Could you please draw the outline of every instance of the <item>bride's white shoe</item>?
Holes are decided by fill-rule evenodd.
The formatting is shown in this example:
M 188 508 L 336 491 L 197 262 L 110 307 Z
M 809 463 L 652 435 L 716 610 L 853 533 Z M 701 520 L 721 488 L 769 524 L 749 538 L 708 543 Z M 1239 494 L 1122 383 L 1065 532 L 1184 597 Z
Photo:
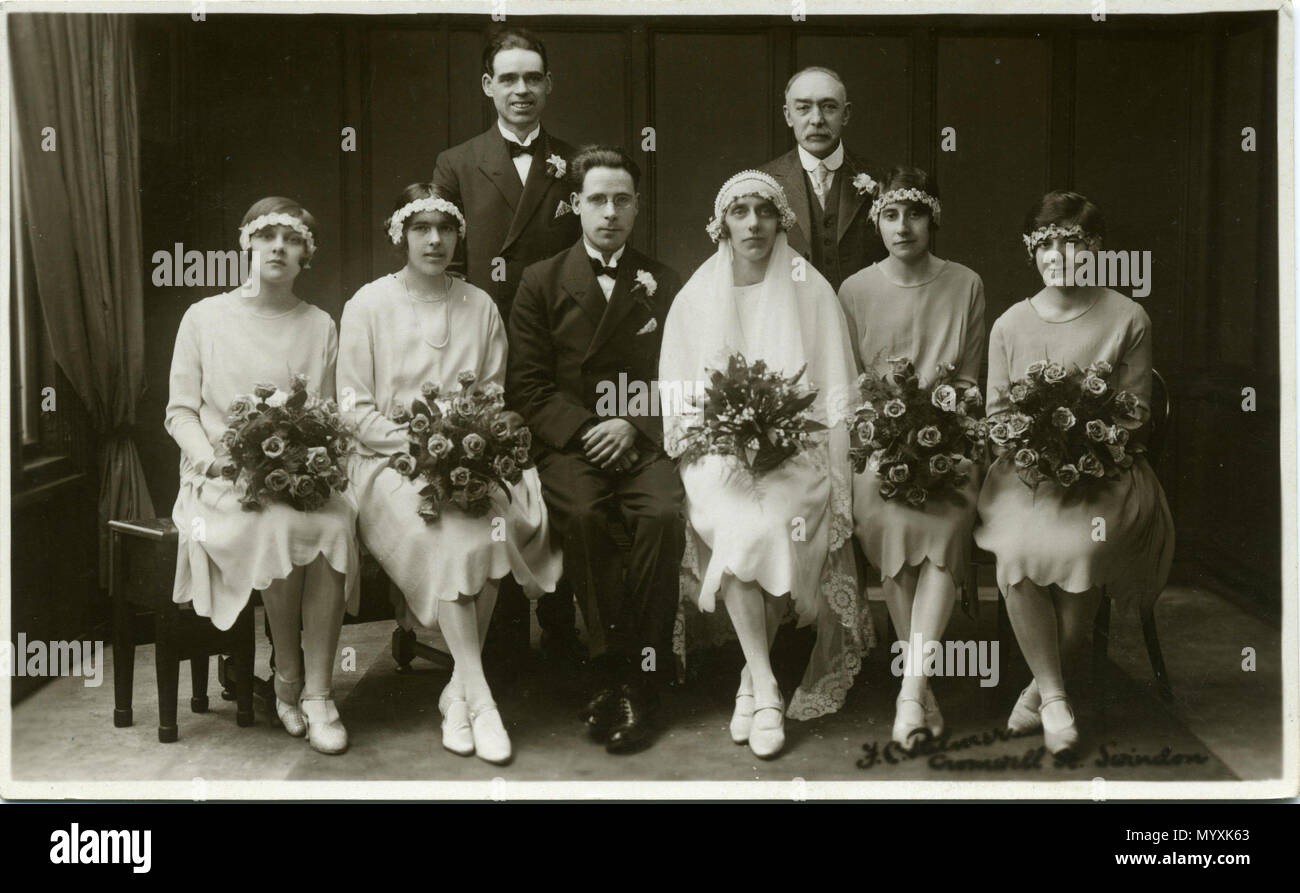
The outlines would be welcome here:
M 923 691 L 922 702 L 924 710 L 924 722 L 932 737 L 937 739 L 942 736 L 945 728 L 944 720 L 932 691 L 928 687 Z
M 921 700 L 900 694 L 896 700 L 896 713 L 891 736 L 893 741 L 909 753 L 916 743 L 913 739 L 916 735 L 924 730 L 928 731 L 925 720 L 925 708 Z
M 307 721 L 307 740 L 313 749 L 326 754 L 339 754 L 347 749 L 349 742 L 347 732 L 341 721 L 335 702 L 327 696 L 303 698 L 300 703 L 303 714 Z
M 779 694 L 775 702 L 756 702 L 748 738 L 748 744 L 753 754 L 762 759 L 770 759 L 778 755 L 783 748 L 785 743 L 784 726 L 784 713 L 785 705 Z

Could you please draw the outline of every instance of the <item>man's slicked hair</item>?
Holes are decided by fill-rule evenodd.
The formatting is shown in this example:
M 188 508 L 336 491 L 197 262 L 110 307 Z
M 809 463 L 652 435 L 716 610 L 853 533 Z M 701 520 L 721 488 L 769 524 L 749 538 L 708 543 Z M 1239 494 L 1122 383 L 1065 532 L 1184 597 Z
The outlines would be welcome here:
M 545 48 L 541 40 L 531 32 L 523 28 L 512 27 L 500 29 L 492 33 L 482 55 L 483 73 L 494 78 L 494 61 L 497 54 L 510 49 L 522 49 L 535 52 L 541 57 L 543 73 L 549 73 L 549 65 Z
M 791 88 L 797 79 L 806 74 L 813 73 L 821 73 L 831 78 L 841 85 L 845 94 L 846 102 L 848 93 L 846 84 L 837 72 L 829 68 L 821 66 L 808 66 L 794 73 L 787 82 L 783 92 L 783 98 L 787 99 Z

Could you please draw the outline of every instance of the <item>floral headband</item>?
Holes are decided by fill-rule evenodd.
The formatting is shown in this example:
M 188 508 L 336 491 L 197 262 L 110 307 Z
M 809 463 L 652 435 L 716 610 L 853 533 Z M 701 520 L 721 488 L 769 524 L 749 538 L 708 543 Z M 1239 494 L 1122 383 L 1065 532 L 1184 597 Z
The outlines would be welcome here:
M 915 188 L 892 189 L 879 195 L 874 201 L 869 211 L 869 216 L 878 228 L 880 216 L 886 206 L 892 203 L 903 201 L 910 201 L 925 204 L 930 208 L 934 223 L 939 225 L 941 214 L 941 204 L 938 198 L 924 191 Z
M 1070 240 L 1082 241 L 1091 249 L 1095 250 L 1101 243 L 1101 238 L 1097 234 L 1086 231 L 1078 224 L 1071 224 L 1067 226 L 1061 226 L 1057 224 L 1050 224 L 1035 230 L 1030 234 L 1022 236 L 1022 240 L 1028 252 L 1032 255 L 1040 244 L 1055 238 Z
M 797 220 L 781 186 L 771 175 L 755 170 L 745 170 L 735 175 L 725 182 L 716 197 L 714 205 L 714 216 L 705 229 L 714 243 L 720 242 L 723 232 L 723 219 L 726 212 L 735 201 L 743 197 L 754 196 L 770 201 L 778 211 L 782 228 L 788 231 L 796 226 Z
M 242 250 L 250 250 L 252 236 L 261 230 L 270 226 L 280 225 L 289 227 L 303 237 L 305 243 L 307 258 L 315 253 L 315 245 L 313 236 L 310 230 L 300 218 L 286 213 L 278 212 L 258 216 L 241 227 L 239 231 L 239 243 Z
M 402 240 L 404 221 L 411 215 L 428 211 L 442 212 L 455 218 L 458 222 L 458 234 L 463 239 L 466 231 L 466 221 L 459 209 L 451 202 L 441 197 L 431 196 L 411 201 L 403 206 L 390 217 L 388 228 L 388 235 L 394 245 L 400 245 Z

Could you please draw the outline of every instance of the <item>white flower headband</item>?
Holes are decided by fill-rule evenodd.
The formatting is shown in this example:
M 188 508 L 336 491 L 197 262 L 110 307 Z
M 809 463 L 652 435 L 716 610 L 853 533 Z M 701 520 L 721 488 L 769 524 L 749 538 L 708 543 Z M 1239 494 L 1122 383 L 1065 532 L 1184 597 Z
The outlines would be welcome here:
M 715 198 L 713 218 L 706 227 L 706 231 L 715 243 L 721 240 L 723 232 L 723 219 L 731 204 L 741 197 L 756 196 L 770 201 L 778 211 L 782 228 L 788 231 L 796 226 L 797 220 L 779 183 L 767 173 L 754 170 L 745 170 L 735 175 L 725 182 Z
M 1061 226 L 1057 224 L 1050 224 L 1035 230 L 1030 234 L 1022 236 L 1022 240 L 1028 252 L 1032 255 L 1040 244 L 1055 238 L 1082 241 L 1091 249 L 1095 249 L 1101 242 L 1100 237 L 1083 229 L 1079 224 L 1071 224 L 1067 226 Z
M 941 214 L 941 204 L 938 198 L 924 191 L 915 188 L 891 189 L 877 197 L 870 208 L 869 215 L 878 228 L 880 215 L 885 207 L 892 203 L 903 201 L 910 201 L 925 204 L 930 208 L 934 223 L 939 225 Z
M 277 225 L 287 226 L 302 236 L 306 247 L 306 254 L 308 258 L 315 252 L 315 245 L 313 236 L 310 230 L 300 218 L 286 213 L 276 212 L 258 216 L 240 228 L 239 235 L 239 243 L 242 250 L 249 250 L 251 246 L 251 239 L 254 234 L 267 227 Z
M 411 201 L 403 206 L 390 217 L 388 228 L 388 234 L 394 246 L 401 244 L 405 219 L 411 215 L 428 211 L 435 211 L 445 213 L 457 219 L 459 237 L 464 238 L 466 230 L 466 221 L 459 209 L 451 202 L 441 197 L 431 196 Z

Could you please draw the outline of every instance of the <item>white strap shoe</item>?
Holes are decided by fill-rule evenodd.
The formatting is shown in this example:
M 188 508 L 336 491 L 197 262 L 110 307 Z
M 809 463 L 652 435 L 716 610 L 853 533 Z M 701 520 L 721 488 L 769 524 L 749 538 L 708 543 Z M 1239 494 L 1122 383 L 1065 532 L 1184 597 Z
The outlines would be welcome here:
M 475 743 L 470 721 L 470 713 L 467 700 L 461 699 L 447 699 L 445 709 L 440 702 L 440 709 L 443 709 L 442 732 L 442 743 L 444 748 L 453 753 L 463 756 L 469 756 L 475 754 Z
M 1036 731 L 1042 727 L 1042 720 L 1039 712 L 1042 702 L 1041 695 L 1037 687 L 1036 681 L 1032 681 L 1021 692 L 1012 710 L 1007 722 L 1007 729 L 1017 734 L 1028 734 Z
M 497 707 L 493 702 L 484 707 L 470 712 L 470 723 L 475 754 L 487 762 L 502 765 L 509 763 L 513 756 L 511 744 Z
M 747 743 L 751 731 L 755 708 L 755 701 L 751 676 L 750 678 L 747 666 L 742 670 L 740 686 L 735 699 L 735 706 L 729 729 L 733 742 L 739 745 Z
M 778 755 L 783 748 L 785 743 L 784 728 L 784 713 L 785 705 L 779 696 L 775 703 L 756 703 L 748 739 L 749 746 L 754 755 L 762 759 L 771 759 Z
M 300 702 L 301 709 L 307 721 L 307 739 L 311 747 L 319 752 L 327 754 L 338 754 L 344 752 L 349 744 L 347 731 L 341 722 L 335 702 L 328 696 L 304 697 Z

